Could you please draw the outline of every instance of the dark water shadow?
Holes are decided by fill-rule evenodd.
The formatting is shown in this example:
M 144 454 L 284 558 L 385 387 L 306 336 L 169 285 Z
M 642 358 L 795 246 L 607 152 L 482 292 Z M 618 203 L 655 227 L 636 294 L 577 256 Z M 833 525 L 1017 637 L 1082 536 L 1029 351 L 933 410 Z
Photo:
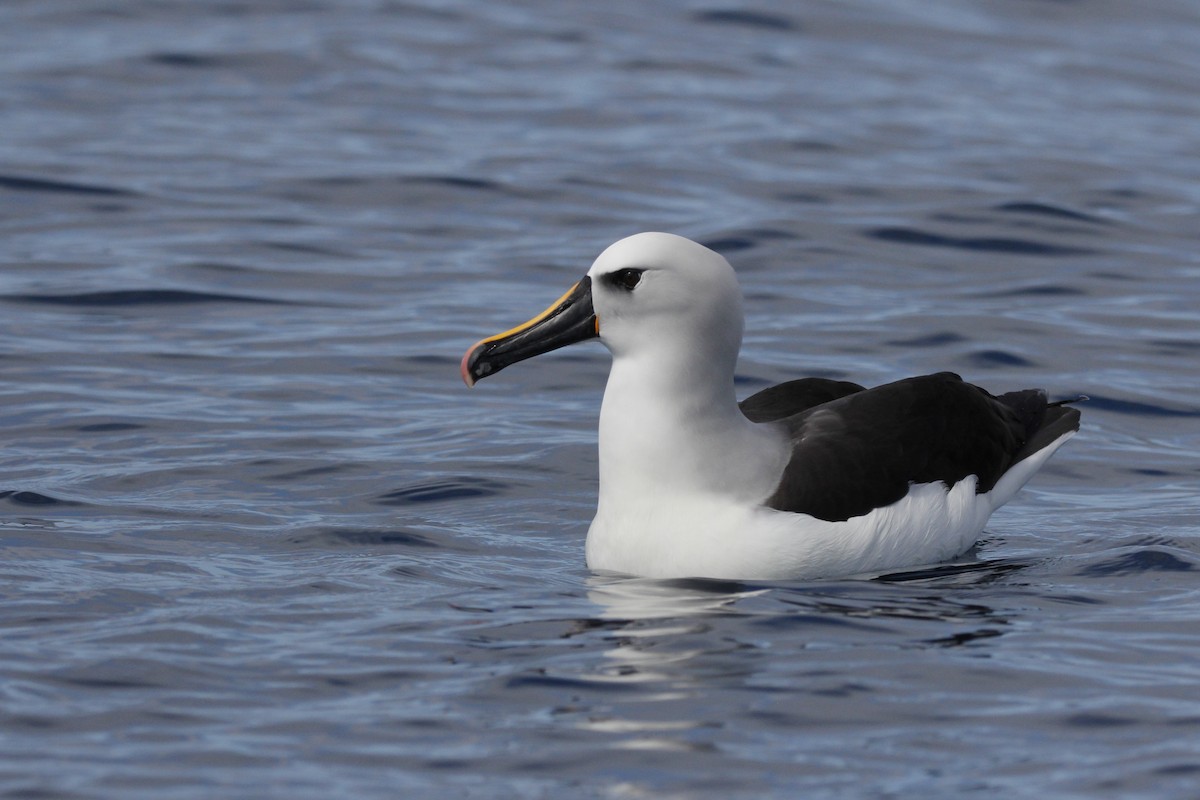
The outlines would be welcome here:
M 174 51 L 169 51 L 150 54 L 143 59 L 148 63 L 164 66 L 189 69 L 212 68 L 222 66 L 223 60 L 214 56 Z
M 1088 391 L 1088 408 L 1122 414 L 1152 417 L 1172 417 L 1193 418 L 1200 417 L 1200 409 L 1174 408 L 1145 402 L 1124 400 Z
M 446 547 L 446 543 L 420 533 L 396 529 L 376 529 L 341 527 L 328 527 L 289 537 L 288 542 L 293 544 L 325 548 L 344 547 L 375 547 L 379 546 L 401 548 L 432 549 L 441 549 Z
M 1192 572 L 1197 570 L 1196 562 L 1159 548 L 1143 548 L 1107 558 L 1078 570 L 1078 575 L 1092 578 L 1135 575 L 1159 572 Z
M 427 504 L 474 498 L 494 496 L 509 488 L 509 485 L 492 479 L 469 476 L 457 476 L 450 478 L 422 482 L 386 493 L 377 497 L 375 501 L 378 505 L 393 506 L 403 506 Z
M 1067 208 L 1046 203 L 1023 201 L 1016 201 L 996 205 L 995 210 L 1007 213 L 1049 218 L 1059 220 L 1066 220 L 1097 225 L 1106 225 L 1110 224 L 1109 220 Z
M 996 560 L 952 563 L 910 570 L 897 571 L 876 576 L 872 580 L 882 583 L 906 584 L 935 582 L 941 585 L 986 585 L 1029 567 L 1029 563 L 998 559 Z
M 923 348 L 938 347 L 962 343 L 968 341 L 967 337 L 951 331 L 942 331 L 910 338 L 889 340 L 884 343 L 890 346 L 908 348 Z
M 1032 367 L 1037 366 L 1034 362 L 1022 356 L 1004 350 L 994 349 L 988 349 L 975 352 L 967 355 L 966 359 L 971 366 L 979 369 L 1017 367 Z
M 61 499 L 34 491 L 24 490 L 6 490 L 0 492 L 0 500 L 7 504 L 24 507 L 34 506 L 39 507 L 50 507 L 55 506 L 62 507 L 83 506 L 82 502 Z
M 1051 284 L 1039 284 L 998 291 L 981 293 L 979 297 L 994 298 L 1048 297 L 1084 296 L 1088 293 L 1075 287 Z
M 1036 256 L 1053 256 L 1057 257 L 1091 255 L 1097 251 L 1090 249 L 1057 245 L 1034 240 L 999 237 L 957 237 L 939 234 L 908 227 L 885 227 L 868 230 L 865 236 L 890 243 L 946 248 L 975 252 Z
M 0 296 L 0 300 L 8 302 L 49 305 L 79 308 L 120 308 L 209 304 L 240 304 L 284 306 L 307 305 L 302 303 L 271 298 L 171 289 L 146 289 L 142 290 L 122 290 L 100 291 L 70 294 L 15 294 Z
M 93 196 L 126 197 L 135 196 L 136 193 L 115 187 L 12 175 L 0 175 L 0 190 Z
M 766 12 L 741 9 L 724 8 L 696 12 L 692 14 L 692 20 L 705 24 L 733 27 L 739 27 L 767 31 L 790 32 L 800 30 L 799 24 L 785 16 Z

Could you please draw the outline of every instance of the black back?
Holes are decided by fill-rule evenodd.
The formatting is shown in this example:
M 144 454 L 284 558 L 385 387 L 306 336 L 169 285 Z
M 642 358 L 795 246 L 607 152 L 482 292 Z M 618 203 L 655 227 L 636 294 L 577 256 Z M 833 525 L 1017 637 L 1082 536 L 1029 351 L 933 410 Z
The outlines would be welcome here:
M 754 422 L 764 422 L 780 420 L 794 415 L 817 405 L 823 404 L 852 393 L 863 391 L 864 387 L 851 382 L 809 377 L 790 381 L 766 388 L 742 401 L 739 405 L 744 415 Z
M 743 401 L 743 412 L 754 422 L 774 421 L 786 426 L 793 443 L 792 457 L 777 488 L 765 504 L 777 510 L 804 513 L 829 521 L 847 520 L 903 499 L 912 484 L 941 481 L 950 486 L 972 474 L 978 477 L 977 492 L 987 492 L 1014 463 L 1040 449 L 1069 430 L 1078 429 L 1079 411 L 1048 402 L 1042 390 L 1021 390 L 996 397 L 949 372 L 910 378 L 867 390 L 847 383 L 812 378 L 770 388 Z M 788 396 L 793 394 L 792 413 L 787 415 Z M 822 394 L 834 394 L 833 400 L 820 401 Z

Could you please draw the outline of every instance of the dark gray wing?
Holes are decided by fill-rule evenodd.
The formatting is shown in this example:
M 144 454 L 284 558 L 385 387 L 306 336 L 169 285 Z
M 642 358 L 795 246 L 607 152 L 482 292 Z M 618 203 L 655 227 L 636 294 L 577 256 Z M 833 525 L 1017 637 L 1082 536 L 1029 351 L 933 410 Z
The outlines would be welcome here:
M 777 422 L 787 426 L 793 443 L 792 457 L 768 506 L 778 510 L 805 513 L 825 520 L 842 521 L 903 499 L 912 484 L 941 481 L 950 486 L 972 474 L 978 476 L 977 492 L 988 492 L 1012 464 L 1033 452 L 1026 444 L 1044 446 L 1067 431 L 1078 428 L 1079 411 L 1047 403 L 1044 391 L 1026 390 L 995 397 L 950 372 L 912 378 L 845 395 Z

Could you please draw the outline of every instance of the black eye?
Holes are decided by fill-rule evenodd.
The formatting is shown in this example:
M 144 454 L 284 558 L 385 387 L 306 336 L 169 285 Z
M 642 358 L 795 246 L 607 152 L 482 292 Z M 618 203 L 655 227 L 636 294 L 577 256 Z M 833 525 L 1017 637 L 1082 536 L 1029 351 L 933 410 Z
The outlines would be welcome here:
M 633 268 L 625 268 L 607 275 L 606 278 L 612 285 L 626 290 L 631 291 L 639 284 L 644 270 Z

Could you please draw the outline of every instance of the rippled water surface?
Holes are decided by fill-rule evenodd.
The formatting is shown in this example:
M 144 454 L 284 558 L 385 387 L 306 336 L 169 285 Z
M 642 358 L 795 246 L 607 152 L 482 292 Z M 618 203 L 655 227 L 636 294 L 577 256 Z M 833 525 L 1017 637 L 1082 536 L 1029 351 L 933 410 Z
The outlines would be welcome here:
M 1191 2 L 692 2 L 573 4 L 335 0 L 197 3 L 16 0 L 0 4 L 0 592 L 0 798 L 656 797 L 1194 797 L 1200 774 L 1200 402 L 1200 8 Z M 573 282 L 608 242 L 642 229 L 669 229 L 709 243 L 736 264 L 748 301 L 741 390 L 808 373 L 872 383 L 949 368 L 994 391 L 1042 385 L 1055 395 L 1089 394 L 1082 431 L 990 526 L 976 552 L 956 565 L 867 579 L 766 585 L 605 578 L 586 571 L 582 547 L 596 492 L 595 427 L 608 356 L 594 343 L 518 366 L 468 392 L 456 373 L 467 344 L 536 313 Z

